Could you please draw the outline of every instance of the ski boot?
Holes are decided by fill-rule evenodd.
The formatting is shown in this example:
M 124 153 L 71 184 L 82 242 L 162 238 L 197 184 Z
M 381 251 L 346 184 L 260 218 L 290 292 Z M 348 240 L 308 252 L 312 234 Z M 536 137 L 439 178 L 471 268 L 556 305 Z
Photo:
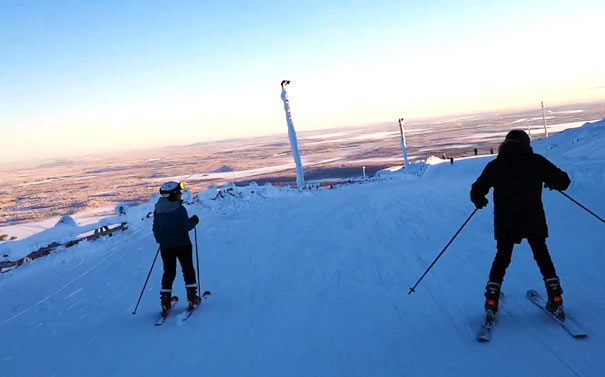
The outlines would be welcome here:
M 162 310 L 161 314 L 163 318 L 167 317 L 171 309 L 172 305 L 171 300 L 172 302 L 172 299 L 171 290 L 166 290 L 162 289 L 160 293 L 161 304 Z
M 190 311 L 194 309 L 198 306 L 202 299 L 198 296 L 197 291 L 197 287 L 195 286 L 187 286 L 186 289 L 187 289 L 188 309 L 186 309 Z
M 546 279 L 545 284 L 547 292 L 548 297 L 548 301 L 545 308 L 556 317 L 561 321 L 565 320 L 565 314 L 563 310 L 563 301 L 561 296 L 563 292 L 558 278 L 554 278 Z
M 498 310 L 498 304 L 500 295 L 500 291 L 501 285 L 495 282 L 488 282 L 485 289 L 485 296 L 486 300 L 485 303 L 486 317 L 486 321 L 494 321 Z

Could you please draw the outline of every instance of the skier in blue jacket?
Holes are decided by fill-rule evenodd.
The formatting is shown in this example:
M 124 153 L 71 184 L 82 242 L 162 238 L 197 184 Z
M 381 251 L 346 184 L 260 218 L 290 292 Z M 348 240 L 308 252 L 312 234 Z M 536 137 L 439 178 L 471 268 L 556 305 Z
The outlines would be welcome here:
M 184 188 L 183 183 L 170 181 L 164 184 L 160 189 L 161 196 L 155 206 L 153 225 L 153 232 L 155 239 L 159 244 L 164 268 L 160 294 L 162 310 L 162 315 L 167 314 L 171 307 L 172 285 L 176 276 L 176 263 L 178 258 L 180 263 L 186 285 L 188 302 L 190 308 L 197 305 L 200 301 L 197 290 L 195 271 L 192 256 L 192 245 L 188 232 L 194 228 L 199 222 L 199 218 L 195 215 L 189 218 L 186 210 L 182 203 L 181 195 Z

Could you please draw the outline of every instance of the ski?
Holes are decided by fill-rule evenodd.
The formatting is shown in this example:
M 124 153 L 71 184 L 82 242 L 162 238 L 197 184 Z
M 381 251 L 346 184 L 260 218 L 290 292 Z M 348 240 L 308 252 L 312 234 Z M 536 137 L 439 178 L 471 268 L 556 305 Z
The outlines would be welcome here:
M 497 312 L 496 315 L 490 315 L 486 314 L 486 317 L 484 323 L 477 333 L 476 340 L 479 342 L 489 342 L 491 339 L 492 329 L 496 322 L 497 316 Z M 500 302 L 505 298 L 504 292 L 500 292 Z
M 550 312 L 546 310 L 546 300 L 537 291 L 533 290 L 527 290 L 527 297 L 530 301 L 541 309 L 551 318 L 565 329 L 572 337 L 577 338 L 583 338 L 587 336 L 586 332 L 585 332 L 577 322 L 566 313 L 564 321 L 558 318 Z
M 169 315 L 172 310 L 172 309 L 176 304 L 178 301 L 178 296 L 173 296 L 171 299 L 171 306 L 169 311 L 164 315 L 164 313 L 160 314 L 160 318 L 155 322 L 155 326 L 161 326 Z
M 187 309 L 184 313 L 181 318 L 181 321 L 187 321 L 193 313 L 201 304 L 201 300 L 207 298 L 207 296 L 211 295 L 211 291 L 204 291 L 200 297 L 200 303 L 199 303 L 191 308 L 187 308 Z
M 496 322 L 496 317 L 494 316 L 487 316 L 486 314 L 486 318 L 484 323 L 480 329 L 477 335 L 476 339 L 480 342 L 488 342 L 492 339 L 491 338 L 492 329 Z

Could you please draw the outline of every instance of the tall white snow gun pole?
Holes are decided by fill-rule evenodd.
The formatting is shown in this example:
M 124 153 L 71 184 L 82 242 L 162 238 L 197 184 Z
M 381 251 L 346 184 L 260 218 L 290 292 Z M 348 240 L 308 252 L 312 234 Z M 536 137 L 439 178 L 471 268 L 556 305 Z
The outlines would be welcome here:
M 297 138 L 295 130 L 293 125 L 287 93 L 287 87 L 291 82 L 288 80 L 283 80 L 281 83 L 282 90 L 281 97 L 284 103 L 284 107 L 286 114 L 286 118 L 288 127 L 288 131 L 289 139 L 294 160 L 296 165 L 297 185 L 298 189 L 301 190 L 305 188 L 305 184 L 303 166 L 301 161 L 300 154 L 298 147 Z
M 545 118 L 544 105 L 542 100 L 541 102 L 542 112 L 545 135 L 546 139 L 548 136 L 548 131 Z
M 399 125 L 401 137 L 401 146 L 403 155 L 404 163 L 404 168 L 408 168 L 408 162 L 406 145 L 405 138 L 404 130 L 403 126 L 404 122 L 404 118 L 399 118 Z

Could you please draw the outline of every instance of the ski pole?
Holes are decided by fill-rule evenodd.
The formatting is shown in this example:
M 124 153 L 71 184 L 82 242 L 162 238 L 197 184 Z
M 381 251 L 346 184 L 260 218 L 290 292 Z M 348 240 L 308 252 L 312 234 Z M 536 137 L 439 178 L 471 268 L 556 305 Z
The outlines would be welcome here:
M 157 251 L 150 269 L 146 279 L 144 285 L 137 303 L 134 310 L 132 314 L 136 314 L 136 311 L 138 307 L 144 292 L 149 279 L 153 269 L 155 263 L 160 252 L 160 248 L 158 248 L 158 251 Z
M 605 223 L 605 220 L 597 215 L 593 212 L 574 199 L 563 191 L 557 190 L 558 191 L 563 195 L 585 210 L 594 216 L 602 222 Z
M 201 297 L 200 279 L 199 276 L 199 260 L 198 251 L 197 232 L 197 226 L 195 226 L 194 229 L 195 240 L 196 254 L 197 277 L 198 293 L 198 294 Z
M 414 292 L 415 292 L 415 289 L 418 285 L 423 279 L 429 271 L 446 250 L 461 231 L 470 220 L 475 213 L 477 212 L 478 208 L 475 208 L 474 210 L 458 230 L 443 249 L 436 258 L 427 269 L 416 283 L 410 290 L 408 294 L 409 295 Z

